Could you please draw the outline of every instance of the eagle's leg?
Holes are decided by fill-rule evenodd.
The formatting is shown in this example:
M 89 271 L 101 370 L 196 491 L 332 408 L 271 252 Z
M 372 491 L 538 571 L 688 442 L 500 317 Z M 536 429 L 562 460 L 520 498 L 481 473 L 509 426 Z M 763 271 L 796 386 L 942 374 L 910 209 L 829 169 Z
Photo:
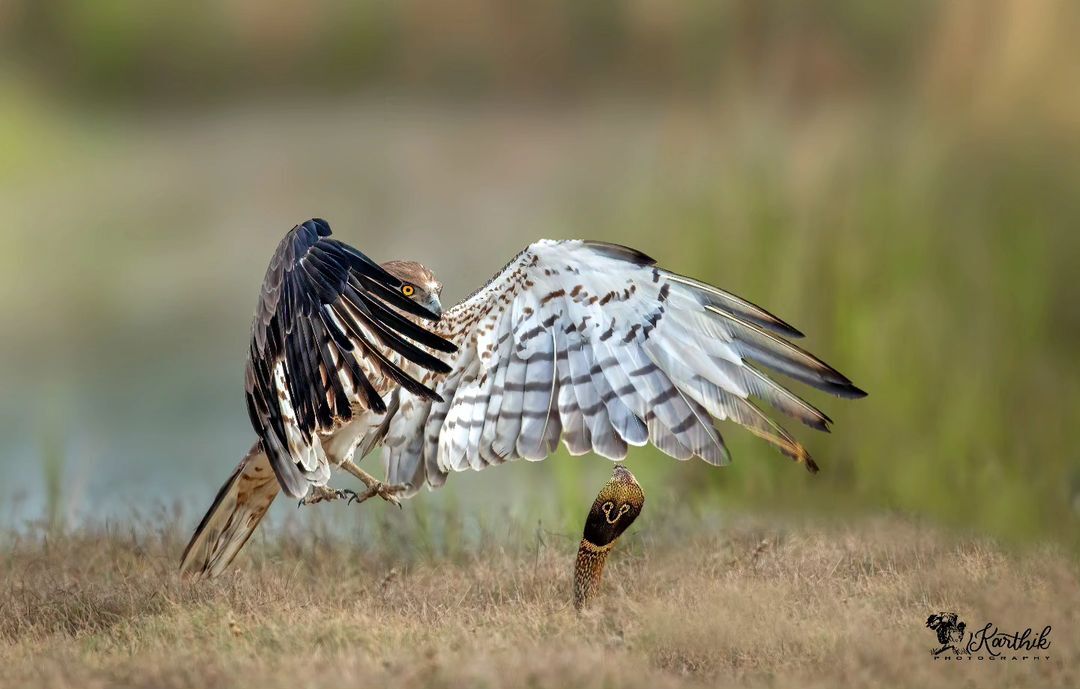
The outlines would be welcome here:
M 346 459 L 340 466 L 361 480 L 367 488 L 365 493 L 351 495 L 349 503 L 355 502 L 359 503 L 377 495 L 387 501 L 401 507 L 401 503 L 396 494 L 406 489 L 406 485 L 396 484 L 386 484 L 378 480 L 363 470 L 350 459 Z
M 309 494 L 299 501 L 298 506 L 309 505 L 341 499 L 348 498 L 351 500 L 359 498 L 353 490 L 343 490 L 333 489 L 326 486 L 320 486 L 314 485 L 310 487 Z

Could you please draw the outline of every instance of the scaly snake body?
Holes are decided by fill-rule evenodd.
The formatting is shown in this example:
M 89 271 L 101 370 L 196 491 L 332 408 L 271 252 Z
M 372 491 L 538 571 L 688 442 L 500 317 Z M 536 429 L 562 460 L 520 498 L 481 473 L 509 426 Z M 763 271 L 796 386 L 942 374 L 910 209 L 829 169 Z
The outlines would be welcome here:
M 574 605 L 579 612 L 591 601 L 598 591 L 607 557 L 621 534 L 625 531 L 641 512 L 644 502 L 644 493 L 632 473 L 621 465 L 617 465 L 609 482 L 601 489 L 594 502 L 587 518 L 575 565 L 574 584 Z

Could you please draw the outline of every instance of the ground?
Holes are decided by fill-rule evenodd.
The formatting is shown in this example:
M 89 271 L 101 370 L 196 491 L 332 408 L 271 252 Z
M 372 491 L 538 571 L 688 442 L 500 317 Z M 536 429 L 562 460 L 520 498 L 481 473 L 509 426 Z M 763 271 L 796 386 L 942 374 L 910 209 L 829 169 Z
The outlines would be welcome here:
M 1004 549 L 986 541 L 942 533 L 925 525 L 890 518 L 827 524 L 740 517 L 714 521 L 687 517 L 665 526 L 631 531 L 612 555 L 601 596 L 592 610 L 580 617 L 571 606 L 570 578 L 576 539 L 544 531 L 481 538 L 468 548 L 419 551 L 321 534 L 314 538 L 285 530 L 255 539 L 226 577 L 193 585 L 180 581 L 175 572 L 183 534 L 172 527 L 156 532 L 114 525 L 59 534 L 10 533 L 4 537 L 0 571 L 0 687 L 419 687 L 452 686 L 595 687 L 1078 686 L 1080 675 L 1075 632 L 1080 616 L 1080 582 L 1073 554 L 1048 546 Z M 973 627 L 992 621 L 1004 629 L 1052 626 L 1049 661 L 947 661 L 930 657 L 936 640 L 925 624 L 928 613 L 954 610 Z

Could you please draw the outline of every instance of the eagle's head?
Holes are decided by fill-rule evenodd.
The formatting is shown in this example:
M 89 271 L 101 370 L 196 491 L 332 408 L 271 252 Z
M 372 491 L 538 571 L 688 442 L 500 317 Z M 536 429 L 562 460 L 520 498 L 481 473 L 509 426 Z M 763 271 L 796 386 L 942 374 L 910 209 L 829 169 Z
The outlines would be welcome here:
M 390 261 L 382 264 L 382 268 L 402 281 L 401 290 L 402 294 L 441 317 L 442 309 L 440 298 L 443 287 L 432 271 L 425 266 L 415 261 Z

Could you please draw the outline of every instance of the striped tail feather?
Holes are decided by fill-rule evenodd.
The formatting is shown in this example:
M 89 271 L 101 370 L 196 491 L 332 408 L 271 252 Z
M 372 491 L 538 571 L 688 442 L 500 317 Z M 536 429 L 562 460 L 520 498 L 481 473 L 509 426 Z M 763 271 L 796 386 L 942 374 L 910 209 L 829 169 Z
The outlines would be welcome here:
M 266 454 L 259 441 L 252 448 L 221 488 L 193 535 L 181 558 L 180 571 L 183 578 L 189 580 L 215 577 L 226 569 L 246 543 L 280 491 L 280 486 Z

